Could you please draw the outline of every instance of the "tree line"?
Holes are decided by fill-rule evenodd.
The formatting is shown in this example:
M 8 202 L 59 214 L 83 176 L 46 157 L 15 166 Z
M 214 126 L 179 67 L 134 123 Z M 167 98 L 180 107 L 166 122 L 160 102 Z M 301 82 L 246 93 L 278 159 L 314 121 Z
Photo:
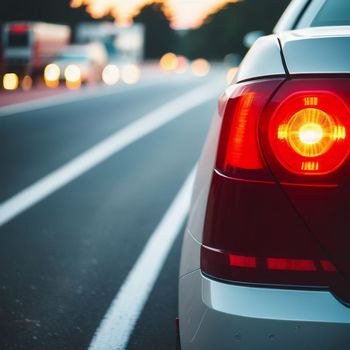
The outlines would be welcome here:
M 170 28 L 168 21 L 160 10 L 160 5 L 150 5 L 145 7 L 134 20 L 146 24 L 146 41 L 145 54 L 146 58 L 158 58 L 166 52 L 170 51 L 185 55 L 190 58 L 203 57 L 210 59 L 222 59 L 226 54 L 233 53 L 244 54 L 245 50 L 242 41 L 245 34 L 250 31 L 257 30 L 262 30 L 267 33 L 271 32 L 274 25 L 290 0 L 244 0 L 240 2 L 228 5 L 217 13 L 209 17 L 204 25 L 198 29 L 185 31 L 175 31 Z M 69 6 L 70 0 L 49 1 L 45 0 L 2 0 L 2 8 L 0 22 L 12 20 L 29 20 L 71 24 L 73 30 L 75 24 L 82 21 L 93 21 L 83 8 L 73 9 Z M 113 20 L 111 17 L 103 20 Z

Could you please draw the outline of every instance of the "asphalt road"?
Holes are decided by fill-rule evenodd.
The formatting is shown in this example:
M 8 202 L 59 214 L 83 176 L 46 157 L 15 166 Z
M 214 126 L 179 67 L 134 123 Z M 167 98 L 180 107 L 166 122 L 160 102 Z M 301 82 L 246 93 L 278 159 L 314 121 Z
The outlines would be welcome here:
M 76 350 L 88 348 L 106 313 L 153 232 L 163 217 L 197 160 L 216 106 L 217 97 L 224 86 L 223 70 L 217 69 L 207 77 L 199 79 L 189 75 L 177 75 L 145 81 L 133 87 L 114 88 L 87 94 L 81 93 L 77 99 L 41 108 L 25 109 L 0 117 L 0 215 L 4 203 L 112 135 L 165 105 L 194 89 L 211 85 L 212 97 L 194 107 L 190 107 L 174 119 L 138 138 L 70 181 L 28 206 L 0 225 L 0 350 L 39 350 L 43 349 Z M 175 349 L 176 339 L 174 320 L 177 315 L 177 279 L 181 242 L 181 233 L 175 241 L 129 338 L 127 349 Z

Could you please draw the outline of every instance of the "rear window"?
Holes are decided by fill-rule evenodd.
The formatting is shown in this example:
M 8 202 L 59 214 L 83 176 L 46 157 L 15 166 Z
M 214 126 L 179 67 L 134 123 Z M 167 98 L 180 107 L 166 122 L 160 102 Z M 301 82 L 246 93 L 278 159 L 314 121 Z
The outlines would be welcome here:
M 20 33 L 14 33 L 10 32 L 8 35 L 8 46 L 11 47 L 19 47 L 28 46 L 29 39 L 29 35 L 28 32 Z
M 350 25 L 350 0 L 327 0 L 319 12 L 314 19 L 311 25 L 312 27 L 319 26 L 335 26 Z

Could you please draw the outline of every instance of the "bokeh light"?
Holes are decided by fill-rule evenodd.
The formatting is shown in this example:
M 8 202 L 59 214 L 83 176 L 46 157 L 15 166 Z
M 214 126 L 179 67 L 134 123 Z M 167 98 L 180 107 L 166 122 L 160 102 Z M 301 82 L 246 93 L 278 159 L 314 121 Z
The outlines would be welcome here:
M 18 88 L 19 84 L 19 79 L 16 73 L 6 73 L 3 77 L 3 86 L 5 90 L 15 90 Z
M 80 88 L 81 84 L 81 73 L 80 69 L 77 65 L 73 64 L 71 64 L 67 66 L 64 72 L 65 77 L 66 81 L 66 86 L 70 89 L 75 89 Z
M 227 85 L 231 85 L 236 74 L 238 70 L 238 68 L 236 67 L 231 67 L 228 71 L 226 75 L 226 81 Z
M 33 83 L 32 79 L 29 75 L 25 75 L 23 79 L 22 80 L 21 86 L 24 91 L 27 91 L 31 90 Z
M 206 59 L 200 58 L 193 61 L 191 66 L 192 72 L 195 76 L 200 77 L 204 77 L 209 74 L 210 68 L 210 64 Z
M 50 64 L 46 66 L 44 72 L 44 79 L 46 86 L 48 86 L 50 88 L 54 88 L 58 86 L 59 85 L 60 75 L 60 68 L 55 64 Z
M 103 82 L 107 85 L 114 85 L 119 81 L 120 77 L 120 73 L 119 69 L 116 65 L 110 64 L 105 67 L 102 74 L 102 78 Z
M 176 69 L 176 73 L 181 74 L 185 73 L 187 72 L 189 68 L 189 64 L 187 58 L 183 56 L 178 56 L 177 59 L 178 64 L 177 65 Z
M 160 60 L 160 66 L 162 70 L 167 71 L 171 71 L 176 69 L 178 65 L 178 60 L 177 56 L 173 53 L 167 53 L 163 55 Z
M 139 81 L 141 73 L 139 67 L 136 65 L 132 64 L 128 64 L 122 68 L 121 76 L 123 81 L 127 84 L 129 84 L 129 85 L 137 83 Z

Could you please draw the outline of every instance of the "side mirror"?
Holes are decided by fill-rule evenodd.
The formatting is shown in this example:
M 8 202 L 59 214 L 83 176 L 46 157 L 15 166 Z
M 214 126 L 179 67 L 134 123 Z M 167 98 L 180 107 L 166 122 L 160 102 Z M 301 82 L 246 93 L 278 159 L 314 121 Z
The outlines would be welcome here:
M 262 31 L 251 31 L 253 32 L 249 32 L 244 36 L 243 41 L 244 46 L 249 49 L 250 48 L 251 48 L 257 39 L 265 35 L 266 35 L 266 33 Z

